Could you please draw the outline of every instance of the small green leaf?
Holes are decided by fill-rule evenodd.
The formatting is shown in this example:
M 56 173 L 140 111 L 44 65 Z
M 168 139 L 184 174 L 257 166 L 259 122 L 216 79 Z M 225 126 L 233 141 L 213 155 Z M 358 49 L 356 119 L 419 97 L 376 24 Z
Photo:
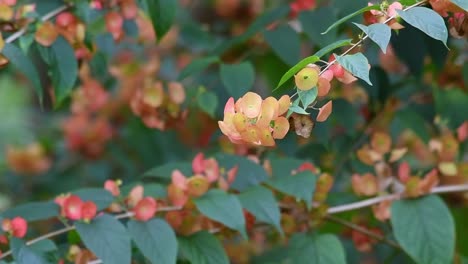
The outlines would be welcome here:
M 131 262 L 131 241 L 126 229 L 120 222 L 110 215 L 104 214 L 92 220 L 89 224 L 81 222 L 75 222 L 76 229 L 86 247 L 90 250 L 100 259 L 105 263 L 122 264 L 127 264 Z
M 190 63 L 181 71 L 179 75 L 178 80 L 182 80 L 189 76 L 202 71 L 208 67 L 212 64 L 217 63 L 221 62 L 220 61 L 219 57 L 215 56 L 211 56 L 209 57 L 205 57 L 197 59 L 194 60 Z
M 275 29 L 264 31 L 264 35 L 265 39 L 268 44 L 278 56 L 283 61 L 289 65 L 294 65 L 294 63 L 300 59 L 300 42 L 299 35 L 288 25 L 281 25 Z
M 317 56 L 313 55 L 303 59 L 298 63 L 287 71 L 281 78 L 277 86 L 277 88 L 281 86 L 298 72 L 309 64 L 315 63 L 316 62 L 320 60 L 321 59 Z
M 164 180 L 166 181 L 170 181 L 171 180 L 172 172 L 177 169 L 181 171 L 182 173 L 183 174 L 187 176 L 192 175 L 192 167 L 191 163 L 187 162 L 171 162 L 151 169 L 143 174 L 142 177 L 151 177 Z
M 384 54 L 386 53 L 387 49 L 391 36 L 391 29 L 388 25 L 380 23 L 373 24 L 369 26 L 361 25 L 363 24 L 353 23 L 358 27 L 362 30 L 362 31 L 368 35 L 370 39 L 374 41 L 381 49 Z
M 463 9 L 467 12 L 468 12 L 468 0 L 451 0 L 451 2 Z
M 216 110 L 218 106 L 218 99 L 215 93 L 214 93 L 210 91 L 206 91 L 197 96 L 197 101 L 198 105 L 204 112 L 208 114 L 212 117 L 214 118 L 215 116 Z
M 55 217 L 59 215 L 59 206 L 52 201 L 46 202 L 33 202 L 24 204 L 7 210 L 0 214 L 1 217 L 8 218 L 12 218 L 18 216 L 23 217 L 27 221 L 34 221 L 43 220 Z
M 438 197 L 434 195 L 424 197 L 410 200 L 402 200 L 393 202 L 391 209 L 391 222 L 394 232 L 395 238 L 406 252 L 418 263 L 452 263 L 455 249 L 455 230 L 454 221 L 450 212 L 444 202 Z
M 157 37 L 158 43 L 170 29 L 175 19 L 177 6 L 177 1 L 171 0 L 145 0 L 148 10 L 148 12 L 152 22 L 153 28 L 155 32 Z
M 374 10 L 380 10 L 380 6 L 378 5 L 374 5 L 372 6 L 368 6 L 361 9 L 342 18 L 333 23 L 332 25 L 328 27 L 326 31 L 325 31 L 320 34 L 326 34 L 343 23 L 352 18 L 367 11 Z
M 437 13 L 431 9 L 424 7 L 415 7 L 405 11 L 401 10 L 396 10 L 403 20 L 405 20 L 409 24 L 417 28 L 429 36 L 435 39 L 442 41 L 445 46 L 448 38 L 448 31 L 444 21 L 442 17 Z
M 320 58 L 336 49 L 340 47 L 351 45 L 351 43 L 352 39 L 345 39 L 343 40 L 339 40 L 332 43 L 321 49 L 314 54 L 314 56 L 316 56 Z
M 309 115 L 309 113 L 304 109 L 297 105 L 292 105 L 289 107 L 288 114 L 288 118 L 292 113 L 296 113 L 305 115 Z
M 161 219 L 153 219 L 146 222 L 131 220 L 127 223 L 128 230 L 132 238 L 145 257 L 149 259 L 153 263 L 171 264 L 176 262 L 178 245 L 175 233 L 169 224 L 165 221 Z
M 312 203 L 312 198 L 315 191 L 316 180 L 316 176 L 312 172 L 308 171 L 303 171 L 293 175 L 287 177 L 273 178 L 266 183 L 276 189 L 280 191 L 295 197 L 298 199 L 303 200 L 307 205 L 310 210 Z
M 218 239 L 213 235 L 205 231 L 201 231 L 186 237 L 180 237 L 178 241 L 179 241 L 179 250 L 182 258 L 187 260 L 194 264 L 230 264 L 229 260 L 222 245 Z
M 5 43 L 2 53 L 10 62 L 16 69 L 22 73 L 28 78 L 30 79 L 34 87 L 38 97 L 41 105 L 42 105 L 43 99 L 42 87 L 39 75 L 34 65 L 33 64 L 24 53 L 24 52 L 13 44 L 9 43 Z
M 242 62 L 244 63 L 230 65 L 226 64 L 221 64 L 219 74 L 220 72 L 220 77 L 223 84 L 226 88 L 230 95 L 236 98 L 239 98 L 252 88 L 255 80 L 255 71 L 253 65 L 249 62 Z
M 457 129 L 463 122 L 467 120 L 466 115 L 468 108 L 468 94 L 460 89 L 452 89 L 444 90 L 434 86 L 433 92 L 433 96 L 435 100 L 435 107 L 436 113 L 440 115 L 442 119 L 447 122 L 447 126 L 452 129 Z
M 314 88 L 304 91 L 298 89 L 298 97 L 299 97 L 304 108 L 305 109 L 316 100 L 318 94 L 318 90 L 315 86 Z
M 289 243 L 289 253 L 292 264 L 297 264 L 304 263 L 304 259 L 309 261 L 306 263 L 317 264 L 345 264 L 346 262 L 345 251 L 339 239 L 335 235 L 327 234 L 320 235 L 316 234 L 295 234 L 291 239 Z
M 225 168 L 223 169 L 228 170 L 238 165 L 238 171 L 236 175 L 235 179 L 231 186 L 233 188 L 239 191 L 247 190 L 249 187 L 256 186 L 268 179 L 268 175 L 262 166 L 252 161 L 246 157 L 228 154 L 222 153 L 218 153 L 215 157 L 218 162 L 220 167 Z
M 47 264 L 50 262 L 48 262 L 40 255 L 27 246 L 23 240 L 13 237 L 11 239 L 11 245 L 13 256 L 14 259 L 16 263 L 21 264 Z
M 270 190 L 264 187 L 260 186 L 255 186 L 239 194 L 239 199 L 242 205 L 246 209 L 251 213 L 260 221 L 271 224 L 276 227 L 278 231 L 282 233 L 282 230 L 280 222 L 280 210 L 278 204 Z
M 102 188 L 85 188 L 87 189 L 82 189 L 72 192 L 74 194 L 78 196 L 84 201 L 93 201 L 96 205 L 98 209 L 98 210 L 102 210 L 108 207 L 114 200 L 114 198 L 110 192 Z
M 365 81 L 370 85 L 372 85 L 372 84 L 369 78 L 369 64 L 367 58 L 361 53 L 355 53 L 357 54 L 341 56 L 335 55 L 335 57 L 339 64 L 343 67 L 353 75 Z
M 247 238 L 245 227 L 245 221 L 243 213 L 241 204 L 236 196 L 225 192 L 220 190 L 213 189 L 201 197 L 193 200 L 195 204 L 202 214 L 213 220 L 217 221 L 221 223 L 230 228 L 234 229 L 238 231 L 246 238 Z

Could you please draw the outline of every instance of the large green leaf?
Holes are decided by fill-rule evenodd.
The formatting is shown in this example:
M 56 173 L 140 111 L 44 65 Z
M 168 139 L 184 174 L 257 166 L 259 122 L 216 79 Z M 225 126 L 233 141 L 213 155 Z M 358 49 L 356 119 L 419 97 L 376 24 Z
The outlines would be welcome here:
M 148 12 L 151 18 L 152 24 L 158 40 L 159 42 L 163 37 L 170 29 L 175 19 L 177 5 L 177 1 L 171 0 L 145 0 L 148 10 Z
M 197 99 L 197 103 L 201 110 L 208 114 L 212 117 L 214 118 L 216 113 L 216 110 L 218 106 L 218 98 L 214 92 L 209 91 L 205 91 L 198 95 Z
M 260 221 L 271 224 L 276 227 L 278 231 L 282 232 L 280 221 L 280 210 L 278 204 L 273 195 L 271 191 L 264 187 L 260 186 L 255 186 L 239 194 L 239 199 L 242 205 L 245 209 L 251 213 Z
M 213 235 L 205 231 L 201 231 L 186 237 L 179 237 L 179 250 L 182 258 L 187 259 L 192 264 L 230 264 L 229 260 L 220 241 Z
M 178 80 L 182 80 L 189 76 L 202 71 L 211 65 L 215 63 L 219 63 L 220 61 L 219 57 L 215 56 L 208 56 L 210 57 L 205 57 L 197 59 L 194 60 L 187 65 L 180 73 L 178 77 Z
M 353 75 L 365 81 L 370 85 L 372 85 L 372 84 L 369 78 L 369 64 L 367 58 L 361 53 L 357 53 L 352 55 L 339 56 L 337 55 L 335 56 L 339 64 L 343 67 Z
M 321 32 L 325 31 L 328 25 L 336 21 L 337 17 L 335 11 L 332 7 L 326 6 L 311 11 L 301 12 L 299 15 L 299 20 L 301 23 L 303 30 L 311 42 L 321 47 L 325 47 L 330 43 L 336 40 L 336 37 L 338 33 L 337 29 L 332 29 L 328 31 L 328 35 L 321 34 Z
M 75 223 L 76 229 L 86 247 L 105 263 L 122 264 L 127 264 L 131 262 L 131 241 L 126 229 L 120 222 L 110 215 L 104 214 L 92 220 L 89 224 L 81 222 Z
M 169 264 L 176 263 L 178 245 L 175 233 L 169 224 L 165 221 L 161 219 L 152 219 L 152 220 L 145 222 L 130 220 L 127 225 L 129 233 L 134 241 L 145 257 L 149 259 L 153 263 Z
M 442 90 L 442 89 L 435 87 L 433 90 L 433 94 L 435 99 L 436 109 L 437 114 L 439 114 L 444 121 L 447 121 L 448 126 L 453 129 L 457 128 L 467 119 L 468 103 L 468 94 L 459 89 Z
M 143 174 L 143 177 L 151 177 L 159 179 L 161 179 L 166 182 L 171 180 L 172 172 L 177 169 L 178 170 L 182 172 L 185 176 L 189 176 L 192 175 L 192 167 L 191 163 L 187 162 L 173 162 L 171 163 L 167 163 L 163 165 L 153 168 Z
M 255 71 L 253 65 L 249 62 L 241 62 L 243 63 L 227 65 L 229 64 L 221 64 L 219 74 L 220 72 L 220 77 L 223 84 L 226 88 L 230 95 L 236 98 L 239 98 L 252 88 L 255 80 Z
M 202 214 L 213 220 L 217 221 L 221 223 L 230 228 L 237 230 L 245 237 L 247 237 L 245 227 L 245 219 L 243 213 L 241 204 L 239 200 L 235 195 L 227 193 L 221 190 L 213 189 L 201 197 L 194 200 L 195 204 Z
M 367 11 L 374 10 L 380 10 L 380 6 L 378 5 L 374 5 L 372 6 L 368 6 L 361 9 L 342 18 L 338 20 L 331 25 L 323 32 L 320 34 L 326 34 L 340 25 L 345 22 L 358 15 L 363 13 Z
M 398 118 L 401 123 L 400 126 L 402 128 L 408 128 L 412 130 L 416 135 L 426 143 L 428 143 L 430 139 L 430 136 L 428 128 L 426 126 L 426 121 L 416 112 L 409 109 L 404 109 L 399 111 L 395 114 L 395 118 Z
M 310 210 L 312 203 L 312 198 L 315 191 L 316 177 L 312 172 L 308 171 L 303 171 L 293 175 L 287 177 L 275 178 L 270 179 L 267 184 L 276 189 L 284 193 L 288 194 L 297 198 L 304 201 Z
M 294 65 L 300 58 L 300 41 L 298 33 L 293 30 L 289 25 L 281 25 L 275 29 L 271 30 L 264 31 L 264 35 L 265 39 L 268 44 L 273 50 L 278 57 L 283 61 L 289 65 Z
M 238 171 L 235 180 L 231 186 L 233 188 L 237 190 L 242 191 L 252 186 L 255 186 L 265 181 L 268 177 L 267 173 L 262 166 L 250 160 L 245 157 L 222 153 L 218 153 L 215 157 L 221 167 L 227 170 L 233 168 L 234 166 L 238 166 Z
M 345 251 L 340 241 L 336 236 L 329 234 L 320 235 L 316 234 L 296 234 L 291 239 L 289 243 L 289 250 L 291 262 L 293 264 L 303 264 L 305 259 L 310 264 L 346 264 Z
M 9 43 L 5 43 L 2 53 L 18 71 L 22 72 L 26 77 L 30 79 L 32 83 L 39 98 L 40 103 L 42 104 L 43 98 L 42 88 L 39 75 L 33 63 L 28 58 L 21 49 L 20 49 L 13 44 Z
M 114 198 L 110 192 L 104 189 L 100 188 L 87 188 L 85 189 L 81 189 L 73 192 L 73 194 L 79 196 L 82 200 L 87 201 L 93 201 L 96 205 L 100 211 L 101 210 L 107 208 L 114 200 Z
M 274 158 L 276 159 L 271 159 L 272 173 L 273 178 L 276 179 L 286 177 L 291 177 L 293 171 L 296 171 L 305 161 L 299 159 L 289 158 Z
M 59 206 L 51 201 L 49 202 L 34 202 L 23 204 L 7 210 L 3 212 L 0 216 L 6 218 L 12 218 L 18 216 L 23 217 L 27 221 L 35 221 L 48 219 L 59 215 Z
M 13 255 L 13 257 L 16 263 L 21 264 L 50 264 L 43 257 L 34 251 L 29 247 L 27 246 L 23 240 L 14 237 L 12 238 L 11 239 L 11 247 Z
M 401 17 L 401 18 L 411 25 L 419 29 L 429 36 L 435 39 L 442 41 L 446 45 L 448 37 L 448 31 L 444 21 L 441 16 L 431 9 L 424 7 L 415 7 L 405 11 L 401 10 L 396 10 Z
M 391 36 L 391 29 L 388 25 L 380 23 L 376 23 L 368 26 L 362 25 L 363 24 L 353 23 L 358 27 L 362 30 L 362 31 L 368 35 L 370 39 L 376 43 L 379 46 L 383 53 L 386 53 L 388 44 L 389 44 Z
M 455 249 L 455 232 L 454 221 L 448 209 L 442 200 L 438 196 L 432 195 L 417 199 L 396 201 L 392 204 L 391 213 L 391 222 L 396 239 L 405 251 L 418 263 L 424 264 L 437 263 L 452 263 Z

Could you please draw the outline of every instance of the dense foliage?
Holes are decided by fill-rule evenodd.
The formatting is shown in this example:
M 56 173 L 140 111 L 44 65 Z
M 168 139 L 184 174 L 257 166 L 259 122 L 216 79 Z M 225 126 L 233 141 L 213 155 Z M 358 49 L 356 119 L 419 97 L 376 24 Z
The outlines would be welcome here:
M 0 263 L 116 263 L 208 263 L 468 263 L 468 89 L 468 0 L 406 0 L 369 3 L 362 0 L 269 0 L 88 0 L 0 0 L 0 229 Z

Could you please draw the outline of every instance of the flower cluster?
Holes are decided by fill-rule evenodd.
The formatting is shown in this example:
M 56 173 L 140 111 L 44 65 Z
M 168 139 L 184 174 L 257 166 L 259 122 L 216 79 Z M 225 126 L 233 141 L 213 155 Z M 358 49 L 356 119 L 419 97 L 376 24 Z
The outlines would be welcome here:
M 283 139 L 289 130 L 289 122 L 283 115 L 287 112 L 290 104 L 290 97 L 286 94 L 278 100 L 273 97 L 269 97 L 264 100 L 257 94 L 249 92 L 235 102 L 232 96 L 225 105 L 224 114 L 224 120 L 218 122 L 221 131 L 234 143 L 240 143 L 252 145 L 275 146 L 275 139 Z
M 16 173 L 21 174 L 28 174 L 30 175 L 43 173 L 49 169 L 51 165 L 51 159 L 47 155 L 42 145 L 38 143 L 32 143 L 22 148 L 18 147 L 8 146 L 6 152 L 6 156 L 7 164 L 10 169 Z
M 7 218 L 3 219 L 2 224 L 2 230 L 10 235 L 14 237 L 21 238 L 22 238 L 26 235 L 28 227 L 28 225 L 25 219 L 21 217 L 15 217 L 11 219 Z
M 212 183 L 217 182 L 217 184 L 220 189 L 227 190 L 234 181 L 237 173 L 238 168 L 237 166 L 230 169 L 226 174 L 226 178 L 222 175 L 225 169 L 220 169 L 217 161 L 213 158 L 205 159 L 204 154 L 199 152 L 194 158 L 192 162 L 192 170 L 194 174 L 192 177 L 188 178 L 182 174 L 182 172 L 178 170 L 174 170 L 172 173 L 172 182 L 168 187 L 168 198 L 175 206 L 184 206 L 191 197 L 200 197 L 208 191 Z
M 83 201 L 79 196 L 71 194 L 63 194 L 55 198 L 55 203 L 59 205 L 61 209 L 61 216 L 66 218 L 70 220 L 82 220 L 88 222 L 92 220 L 96 215 L 97 213 L 97 207 L 95 203 L 91 201 Z

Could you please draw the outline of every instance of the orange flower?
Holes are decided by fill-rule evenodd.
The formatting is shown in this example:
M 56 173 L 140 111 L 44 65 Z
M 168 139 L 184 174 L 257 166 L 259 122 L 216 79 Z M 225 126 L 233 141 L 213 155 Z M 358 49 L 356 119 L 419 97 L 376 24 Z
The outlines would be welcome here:
M 6 157 L 7 163 L 10 169 L 16 173 L 21 174 L 27 174 L 31 175 L 43 173 L 49 169 L 51 165 L 51 161 L 49 157 L 47 157 L 44 149 L 39 143 L 33 143 L 23 148 L 21 148 L 8 146 L 6 152 Z
M 81 207 L 81 219 L 82 219 L 86 222 L 90 221 L 92 219 L 96 216 L 97 211 L 97 207 L 95 203 L 91 201 L 86 201 L 88 202 L 84 202 Z
M 113 181 L 115 180 L 106 180 L 104 184 L 104 189 L 105 189 L 110 192 L 111 192 L 113 196 L 118 196 L 120 195 L 120 191 L 119 186 L 121 185 L 121 181 L 119 180 Z
M 146 197 L 142 199 L 141 199 L 133 209 L 133 211 L 135 214 L 135 219 L 139 220 L 140 221 L 147 221 L 153 217 L 157 210 L 157 204 L 154 198 L 150 197 Z
M 79 197 L 75 195 L 71 195 L 63 202 L 63 206 L 64 212 L 66 217 L 72 220 L 80 220 L 82 217 L 82 208 L 83 202 L 80 197 Z
M 2 227 L 3 231 L 7 232 L 13 236 L 19 238 L 23 238 L 25 235 L 27 231 L 28 227 L 27 223 L 25 219 L 21 217 L 16 217 L 12 219 L 4 219 L 2 222 Z
M 377 178 L 373 175 L 370 173 L 363 174 L 365 175 L 354 174 L 351 179 L 353 191 L 358 195 L 363 196 L 372 196 L 377 194 L 378 190 L 378 185 Z

